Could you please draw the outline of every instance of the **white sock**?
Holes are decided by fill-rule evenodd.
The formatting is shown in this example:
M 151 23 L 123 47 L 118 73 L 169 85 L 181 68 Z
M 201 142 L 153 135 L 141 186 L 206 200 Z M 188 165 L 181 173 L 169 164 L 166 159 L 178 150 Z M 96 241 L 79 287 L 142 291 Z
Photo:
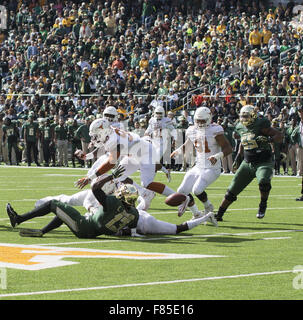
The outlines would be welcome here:
M 176 192 L 167 186 L 166 185 L 162 193 L 163 195 L 168 196 Z
M 193 205 L 189 207 L 188 205 L 188 209 L 190 209 L 190 211 L 194 214 L 192 215 L 196 215 L 200 213 L 200 212 L 197 206 L 196 205 L 196 204 Z
M 187 223 L 189 230 L 199 225 L 203 222 L 207 220 L 208 217 L 203 216 L 203 217 L 196 219 L 187 221 L 186 223 Z
M 207 207 L 211 204 L 209 200 L 205 201 L 207 202 L 203 202 L 204 207 Z

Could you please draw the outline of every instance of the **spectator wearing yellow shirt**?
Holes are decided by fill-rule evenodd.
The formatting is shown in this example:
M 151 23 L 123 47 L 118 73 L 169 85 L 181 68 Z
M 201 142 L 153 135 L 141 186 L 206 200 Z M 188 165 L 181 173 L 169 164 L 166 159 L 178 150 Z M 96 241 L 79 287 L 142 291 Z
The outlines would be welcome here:
M 249 44 L 254 48 L 260 49 L 262 41 L 262 35 L 258 30 L 258 26 L 254 26 L 253 31 L 250 32 L 249 37 Z
M 193 48 L 196 48 L 200 51 L 202 47 L 203 43 L 203 42 L 200 37 L 201 36 L 196 36 L 196 40 L 193 45 Z
M 223 20 L 221 20 L 216 28 L 216 30 L 219 34 L 223 34 L 226 30 L 226 26 Z
M 148 70 L 149 65 L 149 61 L 147 55 L 144 53 L 143 53 L 140 61 L 139 62 L 140 71 Z
M 253 50 L 249 59 L 248 60 L 248 70 L 254 70 L 258 69 L 258 68 L 263 66 L 264 62 L 261 58 L 257 56 L 257 51 L 255 50 Z
M 270 39 L 272 35 L 272 32 L 269 30 L 267 25 L 264 25 L 262 31 L 262 43 L 263 47 L 265 45 L 267 46 Z
M 269 19 L 275 20 L 275 15 L 272 9 L 269 9 L 269 12 L 266 17 L 266 20 L 271 20 Z

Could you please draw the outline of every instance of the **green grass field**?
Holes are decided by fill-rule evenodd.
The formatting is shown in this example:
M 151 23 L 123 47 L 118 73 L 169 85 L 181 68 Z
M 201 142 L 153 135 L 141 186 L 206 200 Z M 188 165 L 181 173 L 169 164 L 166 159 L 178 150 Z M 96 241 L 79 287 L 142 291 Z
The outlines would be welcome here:
M 73 185 L 74 181 L 85 175 L 85 169 L 34 168 L 0 166 L 0 268 L 0 300 L 30 299 L 73 300 L 95 299 L 106 300 L 282 300 L 301 300 L 303 296 L 302 274 L 293 272 L 297 268 L 302 268 L 303 262 L 302 248 L 303 244 L 303 203 L 294 201 L 301 191 L 301 178 L 293 177 L 274 177 L 272 182 L 273 186 L 265 218 L 261 221 L 256 218 L 259 196 L 258 186 L 255 181 L 238 197 L 238 201 L 231 206 L 217 228 L 210 225 L 201 225 L 194 229 L 175 236 L 147 236 L 143 238 L 123 238 L 104 236 L 91 240 L 77 239 L 65 225 L 41 238 L 23 238 L 19 236 L 18 227 L 12 230 L 5 209 L 6 202 L 10 202 L 18 213 L 23 213 L 31 209 L 37 199 L 50 195 L 71 194 L 77 191 Z M 174 223 L 179 223 L 191 218 L 191 213 L 187 212 L 179 219 L 175 209 L 164 204 L 164 197 L 158 195 L 153 201 L 149 212 L 159 219 Z M 232 176 L 222 175 L 207 191 L 210 199 L 217 210 Z M 19 227 L 39 228 L 47 224 L 53 216 L 49 215 L 28 222 Z M 149 253 L 187 255 L 174 257 L 170 259 L 168 255 L 161 259 L 132 259 L 137 256 L 142 257 Z M 183 177 L 183 173 L 173 173 L 170 187 L 177 189 Z M 166 181 L 164 173 L 158 173 L 155 181 Z M 78 208 L 84 214 L 85 208 Z M 196 259 L 189 255 L 199 255 Z M 137 181 L 139 176 L 132 177 Z

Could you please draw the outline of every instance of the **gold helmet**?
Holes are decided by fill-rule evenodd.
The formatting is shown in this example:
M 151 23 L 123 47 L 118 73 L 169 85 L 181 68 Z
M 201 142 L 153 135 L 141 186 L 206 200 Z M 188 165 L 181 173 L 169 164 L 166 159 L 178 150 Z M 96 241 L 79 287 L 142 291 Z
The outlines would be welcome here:
M 257 116 L 255 111 L 254 106 L 250 105 L 246 105 L 242 107 L 240 111 L 240 121 L 245 127 L 249 126 L 255 121 L 256 117 Z
M 115 196 L 119 199 L 123 201 L 132 206 L 135 206 L 136 201 L 138 197 L 138 191 L 134 185 L 130 184 L 122 184 L 115 192 Z

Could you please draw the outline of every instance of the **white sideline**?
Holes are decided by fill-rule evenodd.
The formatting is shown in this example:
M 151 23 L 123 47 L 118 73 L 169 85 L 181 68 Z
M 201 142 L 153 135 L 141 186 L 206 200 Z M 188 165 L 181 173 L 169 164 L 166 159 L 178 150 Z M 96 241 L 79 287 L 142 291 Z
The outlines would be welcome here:
M 174 280 L 166 281 L 162 281 L 143 283 L 123 284 L 119 285 L 115 285 L 92 287 L 83 288 L 63 289 L 45 291 L 25 292 L 5 294 L 0 294 L 0 298 L 8 297 L 27 296 L 37 295 L 54 294 L 72 292 L 99 290 L 122 288 L 144 286 L 149 286 L 171 284 L 201 281 L 219 280 L 224 279 L 231 279 L 247 277 L 260 276 L 281 274 L 288 273 L 293 273 L 293 270 L 283 270 L 279 271 L 274 271 L 258 273 L 242 274 L 234 275 L 218 276 L 201 278 L 187 279 Z

